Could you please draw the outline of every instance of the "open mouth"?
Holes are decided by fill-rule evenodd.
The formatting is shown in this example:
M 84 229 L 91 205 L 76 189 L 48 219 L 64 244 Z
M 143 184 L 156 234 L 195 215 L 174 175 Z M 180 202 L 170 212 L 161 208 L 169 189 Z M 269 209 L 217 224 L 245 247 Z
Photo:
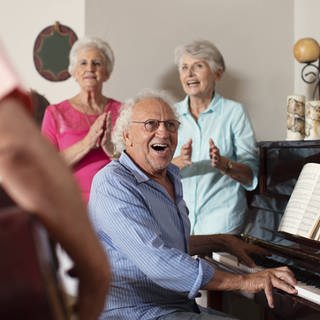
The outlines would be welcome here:
M 152 144 L 151 147 L 154 150 L 158 152 L 162 152 L 166 150 L 168 147 L 168 145 L 166 144 L 154 143 L 156 144 Z
M 96 79 L 96 75 L 92 73 L 88 73 L 84 74 L 84 79 Z
M 187 83 L 188 86 L 199 85 L 200 83 L 200 81 L 196 80 L 191 80 L 187 81 Z

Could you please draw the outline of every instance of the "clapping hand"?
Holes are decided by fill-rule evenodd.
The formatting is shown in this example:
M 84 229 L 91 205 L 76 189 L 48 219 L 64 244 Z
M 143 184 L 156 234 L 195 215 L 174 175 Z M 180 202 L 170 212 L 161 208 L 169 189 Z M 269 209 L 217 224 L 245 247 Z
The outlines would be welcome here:
M 106 115 L 105 127 L 103 133 L 101 141 L 101 146 L 104 152 L 111 158 L 113 157 L 115 149 L 111 139 L 112 129 L 112 119 L 110 111 L 109 110 Z
M 84 139 L 85 143 L 87 144 L 89 149 L 91 149 L 99 147 L 102 141 L 100 143 L 101 135 L 103 134 L 105 130 L 104 129 L 106 121 L 107 115 L 108 114 L 104 113 L 99 116 L 91 126 L 87 134 Z
M 214 142 L 211 137 L 209 140 L 209 154 L 212 168 L 213 167 L 215 167 L 219 169 L 221 166 L 221 157 L 219 149 L 214 143 Z
M 172 163 L 179 167 L 181 169 L 182 169 L 192 164 L 191 158 L 192 152 L 192 141 L 190 138 L 187 143 L 184 144 L 181 148 L 180 155 L 176 157 L 172 160 Z

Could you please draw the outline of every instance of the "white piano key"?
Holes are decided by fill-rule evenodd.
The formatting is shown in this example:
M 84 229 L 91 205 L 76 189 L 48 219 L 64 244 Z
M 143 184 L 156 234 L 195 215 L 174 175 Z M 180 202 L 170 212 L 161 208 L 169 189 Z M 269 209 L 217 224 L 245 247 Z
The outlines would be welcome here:
M 308 285 L 302 282 L 298 282 L 296 286 L 294 287 L 296 288 L 298 292 L 297 296 L 298 296 L 314 303 L 319 304 L 320 304 L 320 289 L 316 287 Z

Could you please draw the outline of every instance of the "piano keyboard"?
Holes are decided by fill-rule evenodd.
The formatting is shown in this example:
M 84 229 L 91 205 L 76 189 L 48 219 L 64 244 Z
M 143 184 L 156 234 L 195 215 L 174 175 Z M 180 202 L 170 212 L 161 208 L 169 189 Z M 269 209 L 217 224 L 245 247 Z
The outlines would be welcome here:
M 261 271 L 265 269 L 264 267 L 258 266 L 254 268 L 251 268 L 243 264 L 238 262 L 237 258 L 228 253 L 222 252 L 223 253 L 212 252 L 212 259 L 222 265 L 228 268 L 237 272 L 246 273 L 251 273 Z M 305 299 L 316 304 L 320 305 L 320 289 L 314 286 L 303 283 L 305 282 L 298 281 L 295 287 L 298 291 L 297 296 Z

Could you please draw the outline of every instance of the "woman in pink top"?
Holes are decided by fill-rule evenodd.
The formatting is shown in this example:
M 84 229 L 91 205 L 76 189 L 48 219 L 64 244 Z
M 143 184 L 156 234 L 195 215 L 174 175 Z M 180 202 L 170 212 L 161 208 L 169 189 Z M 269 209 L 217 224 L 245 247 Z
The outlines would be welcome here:
M 72 166 L 74 174 L 82 192 L 84 200 L 88 202 L 92 179 L 96 172 L 106 165 L 115 156 L 114 151 L 114 147 L 111 141 L 111 132 L 116 119 L 118 115 L 121 103 L 111 98 L 104 96 L 102 92 L 103 83 L 108 80 L 112 72 L 114 64 L 114 57 L 111 47 L 104 41 L 97 38 L 86 37 L 77 41 L 73 46 L 70 52 L 70 59 L 69 72 L 78 83 L 80 87 L 80 92 L 72 98 L 47 107 L 45 113 L 42 124 L 42 131 L 56 147 L 61 153 L 69 165 Z

